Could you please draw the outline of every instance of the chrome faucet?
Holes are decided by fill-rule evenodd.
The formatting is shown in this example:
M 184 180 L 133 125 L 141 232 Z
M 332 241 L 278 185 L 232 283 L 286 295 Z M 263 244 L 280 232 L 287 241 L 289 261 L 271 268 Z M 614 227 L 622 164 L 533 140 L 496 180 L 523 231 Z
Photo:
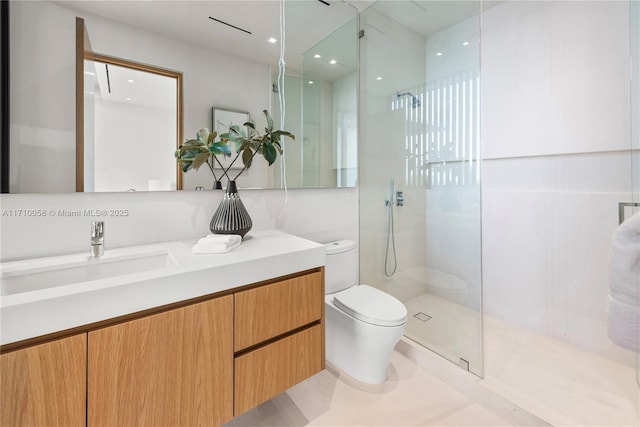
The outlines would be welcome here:
M 98 257 L 104 254 L 104 221 L 93 221 L 91 227 L 91 257 Z

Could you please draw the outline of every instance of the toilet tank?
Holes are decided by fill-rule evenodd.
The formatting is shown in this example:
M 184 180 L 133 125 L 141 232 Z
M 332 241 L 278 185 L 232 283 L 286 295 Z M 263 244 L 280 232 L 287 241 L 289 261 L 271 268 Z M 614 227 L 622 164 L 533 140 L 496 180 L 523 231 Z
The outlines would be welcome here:
M 357 284 L 357 277 L 358 259 L 357 255 L 356 242 L 348 240 L 341 240 L 332 242 L 325 243 L 326 253 L 325 278 L 325 294 L 337 292 Z

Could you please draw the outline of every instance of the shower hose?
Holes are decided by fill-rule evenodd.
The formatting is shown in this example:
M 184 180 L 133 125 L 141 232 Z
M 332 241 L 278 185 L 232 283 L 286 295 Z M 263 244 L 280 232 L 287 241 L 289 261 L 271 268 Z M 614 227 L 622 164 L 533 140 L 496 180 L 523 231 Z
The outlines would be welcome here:
M 394 188 L 394 179 L 391 178 L 389 198 L 386 202 L 386 205 L 388 209 L 387 214 L 387 230 L 384 267 L 384 273 L 387 278 L 391 277 L 395 274 L 397 267 L 397 260 L 395 244 L 394 219 L 393 216 L 393 198 L 395 189 Z M 389 254 L 391 248 L 393 259 L 392 268 L 389 268 Z

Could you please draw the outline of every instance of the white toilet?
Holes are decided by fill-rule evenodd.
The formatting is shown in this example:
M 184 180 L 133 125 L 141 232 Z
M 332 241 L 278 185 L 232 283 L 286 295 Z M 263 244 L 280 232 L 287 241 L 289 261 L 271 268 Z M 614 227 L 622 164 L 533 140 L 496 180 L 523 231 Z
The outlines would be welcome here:
M 370 384 L 379 384 L 384 382 L 392 351 L 402 336 L 407 320 L 407 310 L 402 302 L 390 295 L 370 286 L 357 284 L 357 268 L 358 264 L 356 243 L 347 239 L 326 244 L 325 289 L 326 329 L 326 361 L 358 381 Z

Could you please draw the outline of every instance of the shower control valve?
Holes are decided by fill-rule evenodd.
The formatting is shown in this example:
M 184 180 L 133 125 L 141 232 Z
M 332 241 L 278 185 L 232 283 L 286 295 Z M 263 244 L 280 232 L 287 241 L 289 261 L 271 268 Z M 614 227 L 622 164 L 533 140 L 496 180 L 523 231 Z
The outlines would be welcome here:
M 400 207 L 404 205 L 404 195 L 402 191 L 396 191 L 396 206 L 398 206 Z

